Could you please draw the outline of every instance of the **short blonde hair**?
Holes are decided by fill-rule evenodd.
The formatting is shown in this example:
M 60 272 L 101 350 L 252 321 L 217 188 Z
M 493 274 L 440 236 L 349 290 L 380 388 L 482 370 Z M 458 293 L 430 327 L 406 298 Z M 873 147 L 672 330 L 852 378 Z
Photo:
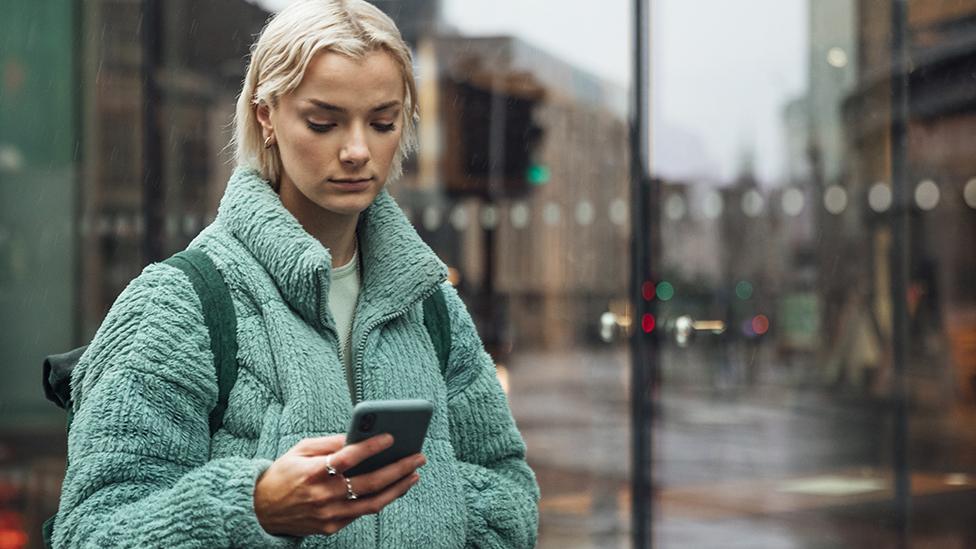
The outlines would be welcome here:
M 394 22 L 379 9 L 363 0 L 300 0 L 289 5 L 270 19 L 251 50 L 251 56 L 241 92 L 237 101 L 232 142 L 237 164 L 254 168 L 277 189 L 282 169 L 278 147 L 265 148 L 261 127 L 255 110 L 262 102 L 275 106 L 279 97 L 293 91 L 300 85 L 309 64 L 317 52 L 332 51 L 358 59 L 375 50 L 382 49 L 390 54 L 399 67 L 403 78 L 405 94 L 402 112 L 402 130 L 399 147 L 393 159 L 388 180 L 393 181 L 401 176 L 403 159 L 415 148 L 418 113 L 411 53 Z

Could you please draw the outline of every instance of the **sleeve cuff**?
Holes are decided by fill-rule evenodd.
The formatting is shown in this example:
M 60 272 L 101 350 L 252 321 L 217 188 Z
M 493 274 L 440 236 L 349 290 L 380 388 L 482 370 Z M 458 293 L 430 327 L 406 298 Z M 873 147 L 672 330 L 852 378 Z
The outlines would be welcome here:
M 534 547 L 536 537 L 537 507 L 511 483 L 504 480 L 500 475 L 477 464 L 459 461 L 459 469 L 466 486 L 467 527 L 469 543 L 473 541 L 477 546 L 489 548 L 518 547 Z
M 225 514 L 225 520 L 228 536 L 233 546 L 248 547 L 262 547 L 288 549 L 297 548 L 304 539 L 299 537 L 274 535 L 265 531 L 258 521 L 254 507 L 254 491 L 257 479 L 273 462 L 267 460 L 256 459 L 248 460 L 240 467 L 230 471 L 227 484 L 227 500 L 228 507 Z

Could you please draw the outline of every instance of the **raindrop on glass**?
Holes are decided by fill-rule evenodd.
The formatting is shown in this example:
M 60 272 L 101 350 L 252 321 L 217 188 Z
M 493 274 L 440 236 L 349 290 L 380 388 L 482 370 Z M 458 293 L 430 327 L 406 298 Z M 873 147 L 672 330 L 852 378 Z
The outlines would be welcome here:
M 723 200 L 721 194 L 715 190 L 708 190 L 704 196 L 702 202 L 702 209 L 704 216 L 708 219 L 715 219 L 719 217 L 723 210 Z
M 627 204 L 623 199 L 617 198 L 610 203 L 609 210 L 609 216 L 612 223 L 619 226 L 623 226 L 626 225 L 628 218 L 628 209 Z
M 877 182 L 869 189 L 868 198 L 869 207 L 874 211 L 878 213 L 882 213 L 886 211 L 890 208 L 892 201 L 892 194 L 889 186 L 883 182 Z
M 22 170 L 25 165 L 25 159 L 23 154 L 20 149 L 12 145 L 5 145 L 0 146 L 0 172 L 17 172 Z
M 672 194 L 665 202 L 665 214 L 668 219 L 672 221 L 678 221 L 684 217 L 687 209 L 684 198 L 680 195 L 676 194 Z
M 165 228 L 166 233 L 169 238 L 173 238 L 177 234 L 178 228 L 178 219 L 175 213 L 166 217 Z
M 463 206 L 459 205 L 453 211 L 450 218 L 450 222 L 452 226 L 456 231 L 461 232 L 467 228 L 469 223 L 468 214 L 466 210 Z
M 827 61 L 832 67 L 839 68 L 847 67 L 848 61 L 848 56 L 844 49 L 837 47 L 833 47 L 828 50 L 827 57 Z
M 971 178 L 966 184 L 963 191 L 964 199 L 967 205 L 976 210 L 976 178 Z
M 441 210 L 435 206 L 431 205 L 425 208 L 422 215 L 422 223 L 424 228 L 429 232 L 437 231 L 441 224 Z
M 841 213 L 846 209 L 848 201 L 846 191 L 841 187 L 837 185 L 831 185 L 826 190 L 824 196 L 824 205 L 827 211 L 832 214 L 837 215 Z
M 195 232 L 197 225 L 197 220 L 195 215 L 191 214 L 186 214 L 183 218 L 183 231 L 185 236 L 190 236 Z
M 550 226 L 558 225 L 561 217 L 561 212 L 559 204 L 552 202 L 548 202 L 543 209 L 543 219 L 546 224 Z
M 931 210 L 935 208 L 939 202 L 940 196 L 939 188 L 933 180 L 924 180 L 916 187 L 914 195 L 916 203 L 921 210 Z
M 802 192 L 796 188 L 790 188 L 783 193 L 781 200 L 782 209 L 788 216 L 796 216 L 800 214 L 804 207 L 804 197 Z
M 510 220 L 513 228 L 518 229 L 525 228 L 528 224 L 530 215 L 528 206 L 523 202 L 519 202 L 511 206 L 510 213 Z
M 753 218 L 757 217 L 762 213 L 764 206 L 764 200 L 757 190 L 750 189 L 743 195 L 741 205 L 743 213 L 747 216 Z
M 588 226 L 593 222 L 595 213 L 594 208 L 591 202 L 587 200 L 581 200 L 577 205 L 575 214 L 577 223 L 582 226 Z
M 491 230 L 498 226 L 498 216 L 497 207 L 489 205 L 482 208 L 480 214 L 480 220 L 482 227 L 486 230 Z

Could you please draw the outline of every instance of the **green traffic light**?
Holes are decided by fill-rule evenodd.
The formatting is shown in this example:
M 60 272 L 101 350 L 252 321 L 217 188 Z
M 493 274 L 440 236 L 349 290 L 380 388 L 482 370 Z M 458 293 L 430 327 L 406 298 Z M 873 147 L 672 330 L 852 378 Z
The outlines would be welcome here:
M 531 164 L 526 171 L 526 178 L 530 184 L 537 185 L 542 185 L 548 183 L 550 179 L 550 171 L 547 166 L 539 164 Z
M 735 288 L 735 292 L 738 297 L 743 300 L 747 300 L 751 298 L 753 294 L 753 286 L 747 281 L 740 281 Z
M 673 298 L 675 291 L 673 285 L 667 281 L 663 281 L 657 285 L 656 292 L 658 298 L 662 301 L 667 301 Z

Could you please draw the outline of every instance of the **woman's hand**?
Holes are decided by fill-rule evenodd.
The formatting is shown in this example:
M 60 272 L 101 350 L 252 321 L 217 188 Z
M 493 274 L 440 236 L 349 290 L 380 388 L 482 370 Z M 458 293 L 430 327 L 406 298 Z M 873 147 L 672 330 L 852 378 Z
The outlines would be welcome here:
M 300 537 L 315 534 L 333 534 L 364 514 L 376 514 L 387 505 L 407 492 L 420 479 L 416 469 L 427 462 L 422 454 L 415 454 L 368 474 L 350 477 L 358 499 L 347 500 L 347 488 L 342 472 L 391 446 L 394 438 L 386 433 L 345 447 L 345 434 L 325 437 L 304 439 L 275 461 L 257 480 L 254 495 L 254 505 L 259 524 L 270 534 L 296 536 Z M 328 477 L 327 462 L 338 472 L 338 476 Z

